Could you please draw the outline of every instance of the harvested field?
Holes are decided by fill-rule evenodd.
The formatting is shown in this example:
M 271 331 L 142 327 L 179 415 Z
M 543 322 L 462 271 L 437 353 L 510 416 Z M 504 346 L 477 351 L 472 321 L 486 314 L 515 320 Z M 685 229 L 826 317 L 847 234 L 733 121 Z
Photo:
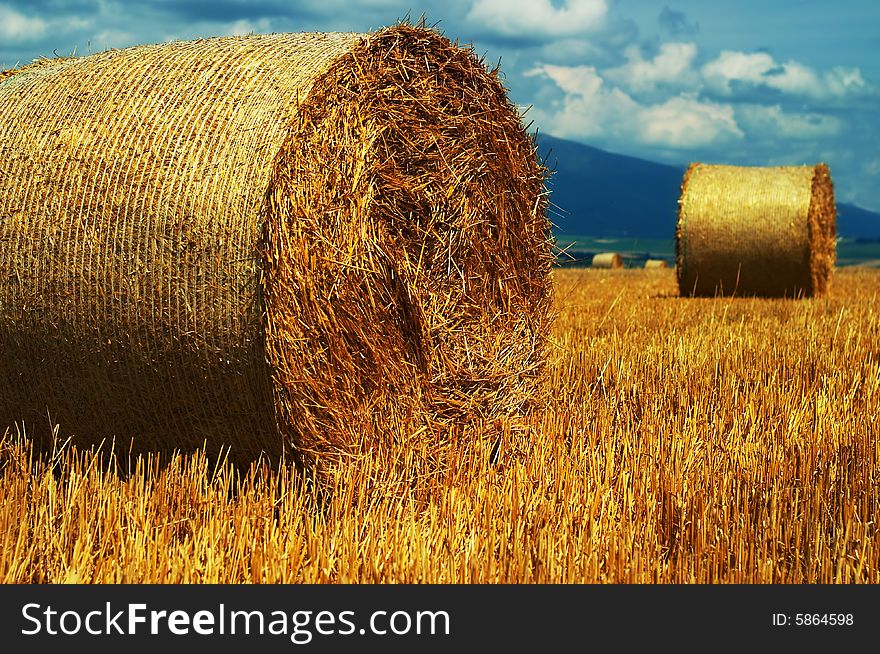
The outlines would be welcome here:
M 30 458 L 27 440 L 9 434 L 0 449 L 0 580 L 7 582 L 535 582 L 880 583 L 880 303 L 880 270 L 851 268 L 838 270 L 828 296 L 799 302 L 753 298 L 680 298 L 674 272 L 559 270 L 554 272 L 557 321 L 552 335 L 558 350 L 551 368 L 551 402 L 534 420 L 531 435 L 505 431 L 497 448 L 473 441 L 416 484 L 410 478 L 375 480 L 385 462 L 365 460 L 331 480 L 330 494 L 318 495 L 297 468 L 256 465 L 242 476 L 231 466 L 211 467 L 199 453 L 161 461 L 122 457 L 110 468 L 88 453 L 63 446 L 53 458 Z

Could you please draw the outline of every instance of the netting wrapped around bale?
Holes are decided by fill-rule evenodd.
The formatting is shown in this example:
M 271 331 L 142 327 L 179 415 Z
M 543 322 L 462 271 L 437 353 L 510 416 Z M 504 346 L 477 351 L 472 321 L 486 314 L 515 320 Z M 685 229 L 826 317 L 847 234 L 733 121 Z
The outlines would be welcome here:
M 686 171 L 682 185 L 676 234 L 676 264 L 679 289 L 682 295 L 818 296 L 826 293 L 836 254 L 836 214 L 832 183 L 827 165 L 778 167 L 745 167 L 694 163 Z
M 599 253 L 593 256 L 591 266 L 592 268 L 614 269 L 623 267 L 623 261 L 621 255 L 615 252 L 607 252 L 605 253 Z
M 34 438 L 46 438 L 50 420 L 83 444 L 114 437 L 135 451 L 230 446 L 233 458 L 247 460 L 262 452 L 277 454 L 286 443 L 307 463 L 327 462 L 404 439 L 437 439 L 465 421 L 489 421 L 525 412 L 541 382 L 550 314 L 551 244 L 544 186 L 545 171 L 501 83 L 471 54 L 430 29 L 400 25 L 370 34 L 285 34 L 211 39 L 132 48 L 26 68 L 0 82 L 0 416 L 4 425 L 23 421 Z

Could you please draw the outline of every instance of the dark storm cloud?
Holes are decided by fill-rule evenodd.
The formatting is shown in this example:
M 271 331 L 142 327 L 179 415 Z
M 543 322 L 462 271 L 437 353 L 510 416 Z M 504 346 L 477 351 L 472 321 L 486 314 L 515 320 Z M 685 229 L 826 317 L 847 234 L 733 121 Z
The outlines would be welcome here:
M 96 13 L 100 4 L 98 0 L 7 0 L 1 4 L 23 13 L 47 17 L 52 14 L 67 14 L 80 16 L 86 13 Z
M 307 3 L 297 3 L 281 0 L 191 0 L 184 1 L 174 0 L 155 0 L 151 4 L 153 9 L 183 20 L 194 21 L 202 21 L 207 19 L 220 22 L 233 22 L 238 20 L 282 17 L 286 19 L 302 17 L 319 17 L 322 12 L 314 6 L 310 7 Z
M 658 18 L 658 22 L 662 29 L 674 36 L 691 35 L 696 34 L 699 30 L 699 26 L 698 22 L 688 23 L 686 13 L 672 9 L 668 6 L 664 6 Z

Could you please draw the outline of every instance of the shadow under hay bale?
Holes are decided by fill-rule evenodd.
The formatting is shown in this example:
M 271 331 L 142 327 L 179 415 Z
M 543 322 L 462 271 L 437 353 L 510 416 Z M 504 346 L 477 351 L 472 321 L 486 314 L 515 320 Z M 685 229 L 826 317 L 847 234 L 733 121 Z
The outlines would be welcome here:
M 620 254 L 615 252 L 607 252 L 605 253 L 599 253 L 593 256 L 591 268 L 611 269 L 623 268 L 623 260 Z
M 502 84 L 473 55 L 430 29 L 400 25 L 370 34 L 286 34 L 208 39 L 126 49 L 24 68 L 0 82 L 0 414 L 3 425 L 23 422 L 37 441 L 49 439 L 47 414 L 80 446 L 114 438 L 138 451 L 228 449 L 231 459 L 247 461 L 291 447 L 302 462 L 324 467 L 360 454 L 415 442 L 427 452 L 463 424 L 522 415 L 540 398 L 549 329 L 552 253 L 542 164 Z
M 676 234 L 676 270 L 680 293 L 685 296 L 746 295 L 777 297 L 818 296 L 826 293 L 836 254 L 836 215 L 832 183 L 827 165 L 779 167 L 742 167 L 694 163 L 686 170 L 682 185 Z

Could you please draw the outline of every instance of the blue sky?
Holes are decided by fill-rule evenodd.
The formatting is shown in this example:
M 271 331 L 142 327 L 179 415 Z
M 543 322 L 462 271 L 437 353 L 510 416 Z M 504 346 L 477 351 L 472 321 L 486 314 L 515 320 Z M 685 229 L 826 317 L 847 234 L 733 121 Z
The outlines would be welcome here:
M 500 59 L 512 100 L 528 110 L 527 118 L 543 132 L 654 161 L 682 164 L 695 160 L 752 165 L 778 165 L 827 162 L 831 168 L 838 199 L 880 212 L 880 3 L 875 0 L 739 0 L 735 1 L 659 0 L 450 0 L 401 3 L 382 0 L 307 0 L 299 3 L 281 0 L 0 0 L 0 68 L 26 63 L 39 56 L 86 54 L 114 47 L 217 35 L 290 31 L 368 31 L 392 23 L 408 13 L 414 18 L 423 14 L 450 37 L 471 45 L 492 64 Z

